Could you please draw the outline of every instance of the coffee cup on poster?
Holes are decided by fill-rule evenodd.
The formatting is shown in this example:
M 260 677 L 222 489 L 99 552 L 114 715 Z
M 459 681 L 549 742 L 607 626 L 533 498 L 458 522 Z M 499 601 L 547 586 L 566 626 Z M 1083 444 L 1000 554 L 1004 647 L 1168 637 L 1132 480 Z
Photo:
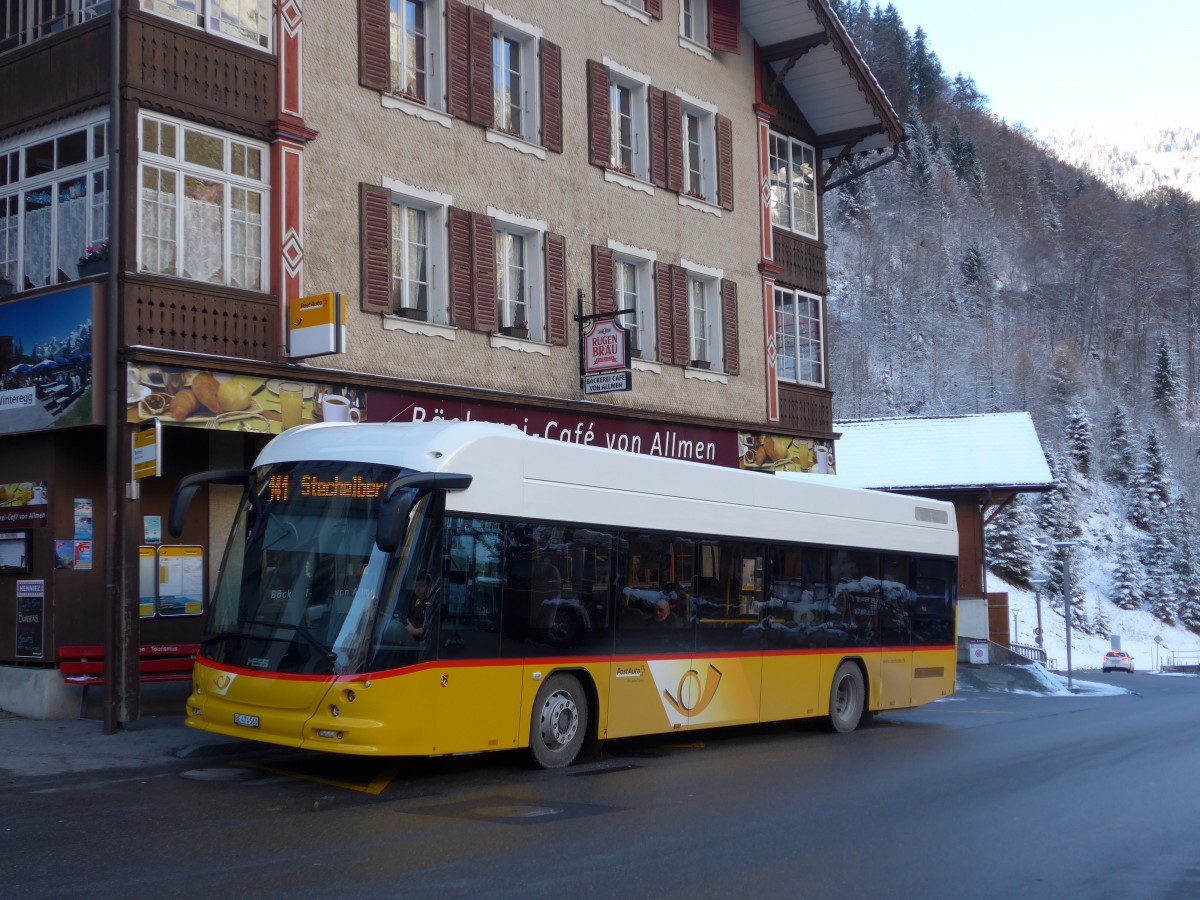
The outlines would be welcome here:
M 361 413 L 359 409 L 351 405 L 349 400 L 343 396 L 330 394 L 325 396 L 322 403 L 323 417 L 326 422 L 352 422 L 357 423 L 361 421 Z

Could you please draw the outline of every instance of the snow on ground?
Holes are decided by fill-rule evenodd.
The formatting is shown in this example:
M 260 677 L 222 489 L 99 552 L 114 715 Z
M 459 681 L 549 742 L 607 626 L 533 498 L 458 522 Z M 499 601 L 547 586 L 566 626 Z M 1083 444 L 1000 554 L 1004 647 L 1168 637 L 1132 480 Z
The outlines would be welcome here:
M 1119 647 L 1133 657 L 1135 669 L 1139 671 L 1158 671 L 1163 664 L 1170 664 L 1173 659 L 1184 664 L 1200 663 L 1200 636 L 1183 627 L 1165 624 L 1147 611 L 1123 611 L 1090 587 L 1100 580 L 1095 572 L 1080 571 L 1085 597 L 1084 604 L 1086 617 L 1093 620 L 1097 611 L 1102 611 L 1110 626 L 1107 634 L 1087 634 L 1076 628 L 1072 628 L 1071 667 L 1073 672 L 1100 671 L 1104 654 L 1110 649 L 1110 634 L 1120 639 Z M 987 592 L 1008 592 L 1010 633 L 1014 642 L 1032 646 L 1036 645 L 1034 629 L 1037 625 L 1037 606 L 1034 592 L 1008 583 L 989 571 L 987 575 Z M 1065 672 L 1067 665 L 1065 620 L 1061 609 L 1053 609 L 1044 593 L 1041 598 L 1041 609 L 1044 646 L 1051 668 Z M 1161 637 L 1161 644 L 1155 644 L 1155 636 Z

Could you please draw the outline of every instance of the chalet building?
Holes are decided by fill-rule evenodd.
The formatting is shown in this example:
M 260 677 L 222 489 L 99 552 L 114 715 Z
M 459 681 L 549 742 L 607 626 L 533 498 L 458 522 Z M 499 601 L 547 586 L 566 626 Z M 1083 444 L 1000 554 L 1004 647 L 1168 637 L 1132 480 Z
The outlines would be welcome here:
M 0 706 L 41 716 L 77 712 L 56 665 L 62 645 L 101 645 L 123 660 L 107 714 L 137 718 L 136 645 L 195 642 L 238 492 L 217 486 L 202 493 L 180 539 L 166 529 L 170 493 L 181 477 L 202 469 L 245 467 L 279 430 L 308 422 L 479 419 L 512 424 L 539 436 L 735 467 L 804 470 L 832 468 L 833 424 L 825 324 L 826 254 L 822 194 L 852 172 L 887 162 L 904 136 L 901 124 L 825 0 L 326 0 L 58 0 L 0 0 L 0 541 Z

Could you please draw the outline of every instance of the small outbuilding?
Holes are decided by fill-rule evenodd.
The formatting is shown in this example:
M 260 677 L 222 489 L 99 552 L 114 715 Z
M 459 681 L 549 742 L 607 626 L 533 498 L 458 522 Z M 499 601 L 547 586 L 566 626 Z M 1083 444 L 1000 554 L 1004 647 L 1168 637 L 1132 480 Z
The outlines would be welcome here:
M 839 481 L 861 487 L 920 496 L 954 503 L 959 533 L 959 637 L 986 638 L 1008 646 L 1010 639 L 1007 594 L 986 594 L 984 526 L 1020 493 L 1051 491 L 1055 483 L 1029 412 L 1015 412 L 945 417 L 884 418 L 835 422 L 834 429 L 842 434 L 835 444 L 835 465 Z

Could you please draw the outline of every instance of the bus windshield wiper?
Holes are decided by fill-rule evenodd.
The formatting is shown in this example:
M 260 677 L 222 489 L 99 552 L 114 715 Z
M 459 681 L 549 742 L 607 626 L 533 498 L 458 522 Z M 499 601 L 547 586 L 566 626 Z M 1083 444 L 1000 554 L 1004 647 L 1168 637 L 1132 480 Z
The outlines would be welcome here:
M 333 650 L 318 639 L 309 627 L 303 625 L 284 622 L 279 622 L 277 626 L 292 629 L 309 643 L 313 647 L 317 649 L 331 664 L 337 662 L 337 655 Z

